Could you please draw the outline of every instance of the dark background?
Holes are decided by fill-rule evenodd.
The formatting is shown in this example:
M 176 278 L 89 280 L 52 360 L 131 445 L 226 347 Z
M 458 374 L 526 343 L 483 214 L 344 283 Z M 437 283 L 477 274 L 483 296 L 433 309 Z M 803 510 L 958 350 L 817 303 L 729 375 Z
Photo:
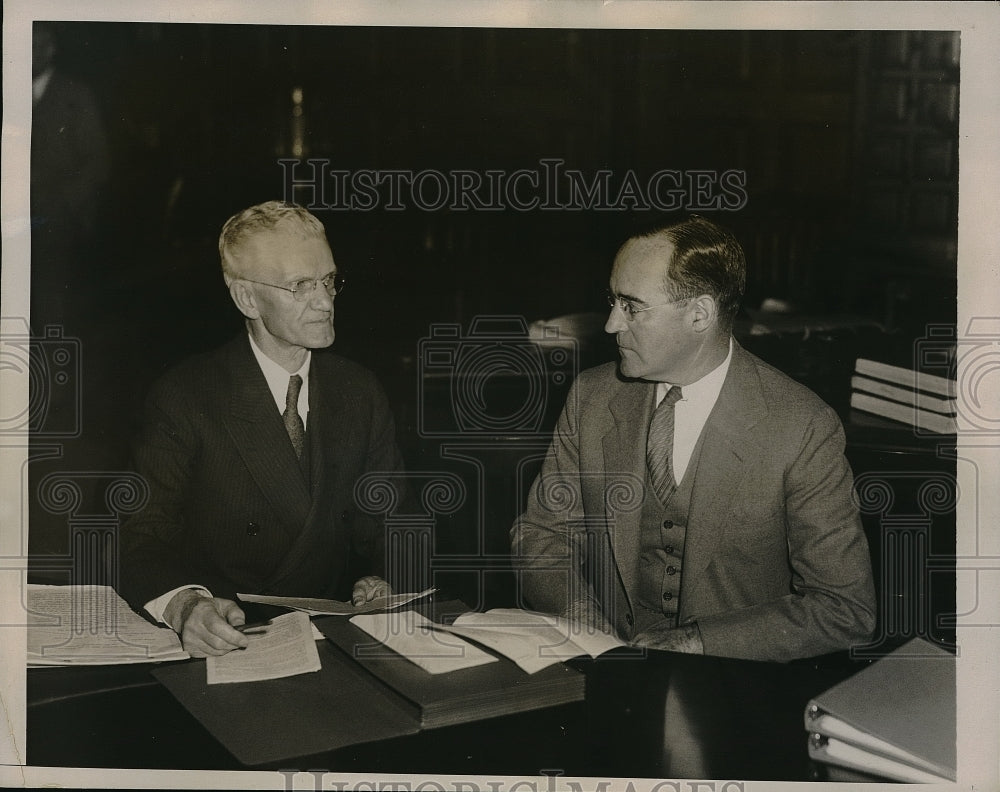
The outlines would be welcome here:
M 750 277 L 738 334 L 751 349 L 811 386 L 846 416 L 850 371 L 857 354 L 909 351 L 930 325 L 955 324 L 956 285 L 959 33 L 856 31 L 643 31 L 310 27 L 56 22 L 57 67 L 89 86 L 103 121 L 111 158 L 92 232 L 65 256 L 33 259 L 33 282 L 58 285 L 51 302 L 36 289 L 31 329 L 54 325 L 80 344 L 81 434 L 61 441 L 61 458 L 32 462 L 32 493 L 46 474 L 125 471 L 139 405 L 151 381 L 173 362 L 223 342 L 242 327 L 219 274 L 217 232 L 230 214 L 257 202 L 284 197 L 280 158 L 293 156 L 296 138 L 304 145 L 300 157 L 325 158 L 339 169 L 539 169 L 539 159 L 552 156 L 585 173 L 635 171 L 641 181 L 659 169 L 745 171 L 748 202 L 738 212 L 705 213 L 732 229 L 746 248 Z M 666 218 L 646 211 L 425 211 L 413 206 L 404 211 L 318 211 L 349 287 L 337 302 L 337 350 L 374 369 L 386 385 L 399 422 L 399 440 L 412 470 L 441 467 L 441 444 L 418 436 L 420 370 L 417 343 L 437 323 L 468 323 L 478 315 L 513 314 L 532 320 L 605 310 L 604 291 L 614 251 L 634 229 Z M 40 505 L 32 494 L 31 552 L 36 561 L 65 556 L 73 515 Z M 507 493 L 483 518 L 507 526 L 518 508 Z M 583 365 L 611 355 L 598 340 L 583 340 Z M 73 514 L 99 514 L 101 497 L 83 487 L 87 500 Z M 759 311 L 764 298 L 782 299 L 791 312 L 779 315 Z M 292 116 L 295 88 L 302 91 L 301 116 Z M 483 475 L 509 477 L 512 471 L 492 466 Z M 33 441 L 36 455 L 45 445 L 44 432 Z

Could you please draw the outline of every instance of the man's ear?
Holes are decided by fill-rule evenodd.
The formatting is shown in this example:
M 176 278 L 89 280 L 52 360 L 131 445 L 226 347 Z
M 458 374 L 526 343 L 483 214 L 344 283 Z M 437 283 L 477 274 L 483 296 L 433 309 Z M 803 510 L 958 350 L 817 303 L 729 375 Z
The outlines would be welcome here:
M 249 285 L 245 282 L 238 279 L 233 279 L 229 285 L 229 291 L 232 299 L 242 314 L 249 319 L 259 319 L 260 313 L 257 307 L 255 295 Z
M 692 326 L 695 332 L 704 332 L 716 326 L 718 322 L 718 304 L 716 300 L 712 295 L 707 294 L 703 294 L 693 298 L 693 313 Z

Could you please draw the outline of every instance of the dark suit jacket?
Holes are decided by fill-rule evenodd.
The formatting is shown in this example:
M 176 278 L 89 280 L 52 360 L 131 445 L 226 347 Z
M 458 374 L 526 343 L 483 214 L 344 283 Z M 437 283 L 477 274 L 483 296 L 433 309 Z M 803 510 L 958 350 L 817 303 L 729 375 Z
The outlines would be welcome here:
M 834 412 L 810 391 L 736 345 L 730 367 L 717 402 L 703 430 L 703 444 L 692 496 L 685 545 L 679 623 L 697 622 L 707 654 L 771 660 L 788 660 L 842 649 L 871 635 L 875 623 L 874 589 L 868 547 L 852 497 L 853 476 L 843 454 L 845 442 L 842 427 Z M 529 494 L 527 508 L 511 529 L 516 564 L 520 567 L 523 593 L 530 607 L 560 613 L 583 595 L 628 639 L 633 633 L 640 518 L 645 478 L 645 438 L 653 406 L 653 383 L 621 378 L 614 363 L 583 372 L 573 386 L 542 469 Z
M 246 334 L 215 351 L 193 358 L 167 373 L 152 389 L 146 407 L 144 425 L 134 451 L 137 469 L 149 486 L 149 503 L 122 527 L 120 585 L 125 598 L 139 611 L 144 603 L 184 584 L 204 584 L 217 596 L 233 598 L 237 592 L 295 596 L 349 596 L 354 579 L 366 573 L 382 574 L 382 524 L 356 507 L 353 488 L 360 477 L 369 471 L 400 471 L 402 466 L 394 439 L 394 425 L 384 393 L 370 372 L 330 352 L 314 351 L 310 370 L 307 436 L 312 486 L 310 491 Z M 367 565 L 350 568 L 352 559 L 367 559 Z

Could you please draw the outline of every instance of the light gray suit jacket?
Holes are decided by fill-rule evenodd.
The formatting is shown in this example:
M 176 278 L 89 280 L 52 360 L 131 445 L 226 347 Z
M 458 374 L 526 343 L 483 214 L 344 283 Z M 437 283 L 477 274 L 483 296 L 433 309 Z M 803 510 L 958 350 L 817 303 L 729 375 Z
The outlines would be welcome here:
M 705 426 L 686 533 L 679 623 L 698 622 L 706 654 L 783 661 L 839 650 L 870 637 L 875 621 L 875 597 L 868 546 L 852 496 L 853 476 L 844 455 L 844 433 L 836 414 L 813 393 L 735 344 L 733 358 L 717 402 Z M 571 390 L 541 472 L 529 492 L 527 507 L 512 528 L 513 551 L 526 605 L 558 614 L 580 599 L 601 612 L 626 640 L 634 633 L 640 522 L 645 480 L 645 438 L 653 406 L 653 383 L 622 378 L 613 363 L 582 372 Z

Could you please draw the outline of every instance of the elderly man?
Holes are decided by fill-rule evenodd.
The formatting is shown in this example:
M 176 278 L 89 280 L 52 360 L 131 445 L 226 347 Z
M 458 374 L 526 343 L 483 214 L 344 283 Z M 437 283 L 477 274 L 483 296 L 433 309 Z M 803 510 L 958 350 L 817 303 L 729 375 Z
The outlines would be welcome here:
M 150 486 L 147 506 L 123 527 L 120 589 L 130 602 L 176 630 L 192 655 L 223 654 L 248 642 L 236 628 L 246 620 L 235 600 L 237 592 L 295 596 L 352 597 L 356 604 L 389 592 L 382 577 L 383 526 L 356 510 L 353 494 L 356 481 L 367 472 L 402 470 L 392 420 L 384 393 L 370 372 L 334 354 L 318 352 L 334 342 L 334 300 L 344 287 L 320 221 L 299 206 L 271 201 L 236 214 L 223 227 L 219 243 L 223 274 L 232 300 L 245 318 L 246 331 L 218 350 L 190 359 L 165 375 L 152 389 L 135 452 L 137 469 Z
M 874 592 L 868 547 L 852 496 L 853 477 L 844 455 L 844 434 L 836 414 L 813 393 L 742 349 L 730 333 L 746 282 L 743 251 L 731 234 L 698 217 L 627 241 L 617 254 L 610 279 L 610 315 L 604 330 L 617 336 L 621 361 L 582 372 L 572 389 L 541 471 L 511 532 L 525 603 L 612 632 L 637 645 L 676 651 L 782 661 L 843 649 L 870 636 L 875 620 Z

